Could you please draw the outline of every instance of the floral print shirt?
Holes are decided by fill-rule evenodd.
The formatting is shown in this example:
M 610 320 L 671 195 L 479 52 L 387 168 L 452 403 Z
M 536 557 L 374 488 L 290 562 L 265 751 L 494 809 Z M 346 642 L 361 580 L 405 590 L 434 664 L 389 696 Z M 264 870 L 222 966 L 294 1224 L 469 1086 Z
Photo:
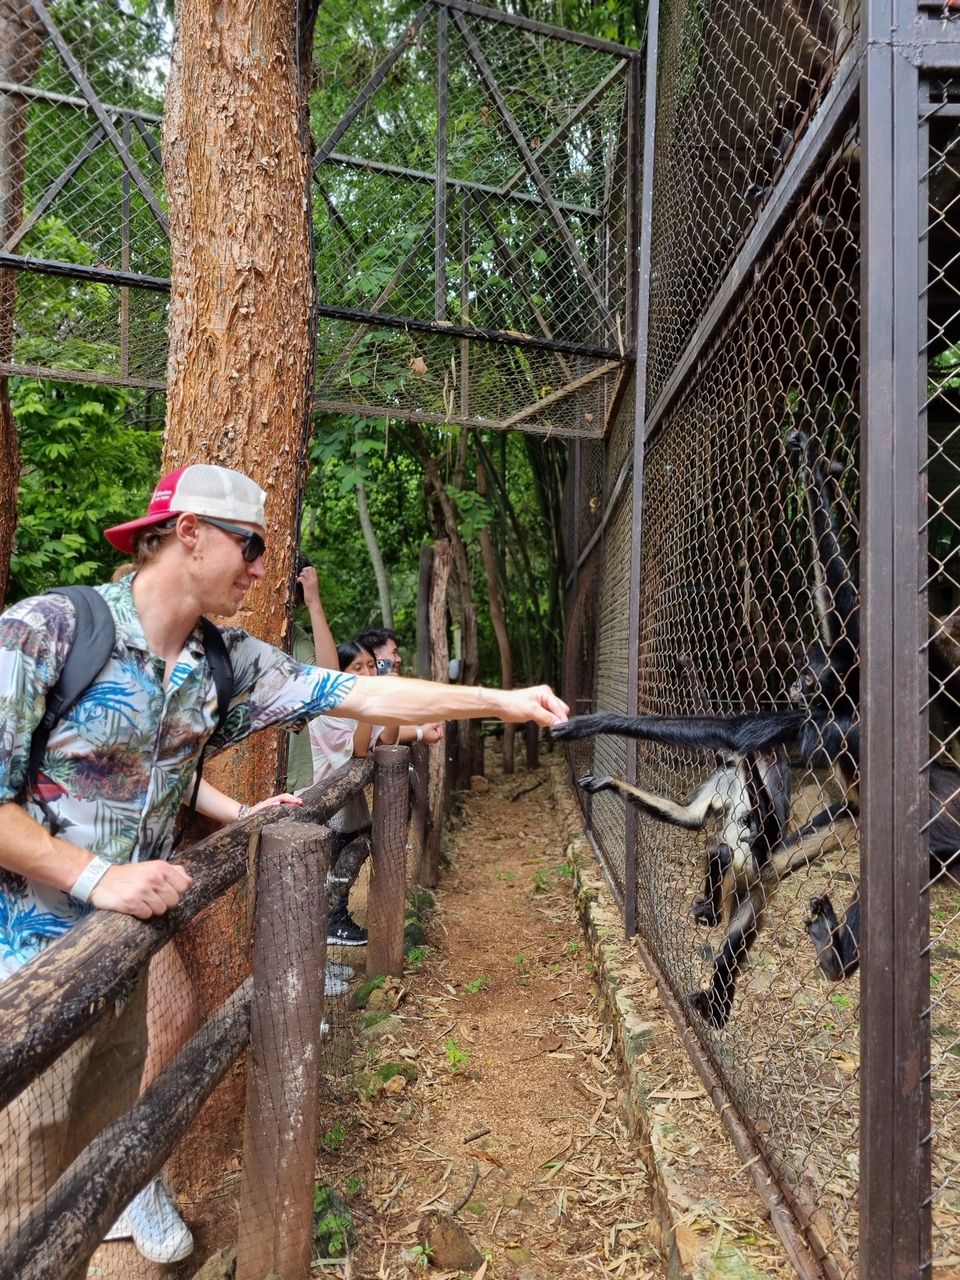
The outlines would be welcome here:
M 266 727 L 296 724 L 337 707 L 355 683 L 355 676 L 305 665 L 239 629 L 222 630 L 234 669 L 234 693 L 225 723 L 217 725 L 216 689 L 204 653 L 199 625 L 188 638 L 164 689 L 164 662 L 150 651 L 131 593 L 132 577 L 97 588 L 115 616 L 116 640 L 108 665 L 51 733 L 36 786 L 64 838 L 115 863 L 170 857 L 174 820 L 205 743 L 210 755 Z M 32 734 L 44 713 L 46 694 L 55 684 L 72 641 L 76 624 L 73 605 L 65 596 L 51 594 L 22 600 L 0 615 L 0 803 L 15 801 L 42 825 L 49 825 L 42 806 L 23 790 Z M 0 981 L 26 963 L 91 909 L 64 892 L 0 869 Z

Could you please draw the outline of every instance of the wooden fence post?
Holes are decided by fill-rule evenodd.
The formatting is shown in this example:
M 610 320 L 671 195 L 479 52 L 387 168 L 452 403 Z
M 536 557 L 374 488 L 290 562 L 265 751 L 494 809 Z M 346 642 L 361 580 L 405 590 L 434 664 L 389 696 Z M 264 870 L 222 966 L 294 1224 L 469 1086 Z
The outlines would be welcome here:
M 415 859 L 415 881 L 422 884 L 427 884 L 427 870 L 426 859 L 429 806 L 428 796 L 430 763 L 429 756 L 431 748 L 421 741 L 410 746 L 411 765 L 410 778 L 411 785 L 410 792 L 411 815 L 409 844 Z
M 319 1118 L 319 1091 L 327 920 L 326 878 L 330 857 L 330 832 L 323 826 L 284 820 L 264 829 L 261 838 L 252 961 L 254 992 L 251 1014 L 251 1061 L 248 1080 L 236 1280 L 261 1280 L 273 1272 L 289 1280 L 308 1280 L 313 1238 L 313 1197 Z
M 367 949 L 367 975 L 401 975 L 403 967 L 403 941 L 406 888 L 406 843 L 409 809 L 409 749 L 401 746 L 378 746 L 374 753 L 375 763 L 371 871 L 367 905 L 367 927 L 369 938 Z
M 526 746 L 526 765 L 528 769 L 535 769 L 539 768 L 540 727 L 535 721 L 528 721 L 525 726 Z

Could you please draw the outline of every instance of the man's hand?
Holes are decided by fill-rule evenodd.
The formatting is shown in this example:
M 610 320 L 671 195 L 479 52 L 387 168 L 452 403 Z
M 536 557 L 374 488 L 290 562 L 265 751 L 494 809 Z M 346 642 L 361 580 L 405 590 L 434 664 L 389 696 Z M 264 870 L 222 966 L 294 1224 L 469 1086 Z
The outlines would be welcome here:
M 422 725 L 422 741 L 429 746 L 433 745 L 442 740 L 444 736 L 444 725 L 441 721 L 437 723 L 430 723 Z
M 568 719 L 569 709 L 566 704 L 553 693 L 549 686 L 543 685 L 525 689 L 503 691 L 499 696 L 502 702 L 498 710 L 501 719 L 509 723 L 521 723 L 531 720 L 543 727 L 551 727 Z
M 159 860 L 113 866 L 105 873 L 93 890 L 90 899 L 92 905 L 99 909 L 129 914 L 143 920 L 162 915 L 177 905 L 183 895 L 192 884 L 192 879 L 182 865 Z
M 320 604 L 319 587 L 316 569 L 312 566 L 305 566 L 298 575 L 297 580 L 301 586 L 305 603 L 309 609 Z

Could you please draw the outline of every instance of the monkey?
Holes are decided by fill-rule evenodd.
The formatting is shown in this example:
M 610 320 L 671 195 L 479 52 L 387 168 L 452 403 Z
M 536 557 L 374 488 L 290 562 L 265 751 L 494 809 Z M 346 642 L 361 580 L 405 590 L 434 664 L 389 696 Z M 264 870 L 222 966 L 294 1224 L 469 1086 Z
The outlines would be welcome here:
M 844 793 L 841 802 L 823 807 L 797 835 L 804 852 L 794 858 L 786 847 L 759 859 L 752 853 L 741 861 L 753 877 L 754 888 L 817 860 L 825 846 L 806 852 L 807 837 L 859 816 L 859 594 L 840 544 L 830 481 L 832 471 L 808 436 L 796 431 L 786 437 L 787 450 L 799 457 L 813 541 L 816 584 L 814 595 L 822 636 L 807 649 L 789 693 L 793 708 L 733 716 L 631 717 L 602 712 L 574 718 L 553 731 L 555 738 L 580 738 L 605 731 L 679 747 L 726 753 L 727 767 L 751 769 L 759 753 L 781 750 L 792 764 L 806 768 L 831 767 Z M 860 899 L 858 887 L 843 919 L 839 921 L 827 894 L 811 898 L 806 926 L 821 970 L 831 981 L 851 976 L 858 968 L 860 952 Z M 960 773 L 935 763 L 929 770 L 931 822 L 927 825 L 931 862 L 934 872 L 950 865 L 960 853 Z M 743 959 L 759 929 L 760 912 L 755 910 L 744 929 L 736 929 L 736 900 L 727 923 L 732 954 Z M 715 1024 L 723 1014 L 723 998 L 715 999 L 717 983 L 729 982 L 719 963 L 709 992 L 694 993 L 693 1004 Z M 716 882 L 716 868 L 707 875 L 704 898 Z M 598 780 L 622 792 L 626 784 Z M 656 805 L 646 810 L 668 821 Z M 649 805 L 649 792 L 637 801 Z M 752 884 L 741 881 L 740 894 Z
M 708 1023 L 721 1030 L 728 1021 L 736 991 L 739 971 L 760 931 L 767 902 L 782 878 L 821 855 L 827 827 L 839 816 L 839 810 L 822 813 L 796 833 L 785 834 L 790 808 L 790 769 L 786 754 L 779 743 L 770 748 L 742 752 L 721 750 L 726 760 L 681 803 L 611 778 L 581 777 L 578 784 L 588 791 L 615 790 L 627 801 L 659 820 L 687 830 L 700 830 L 714 817 L 717 823 L 717 837 L 707 846 L 702 894 L 693 902 L 692 915 L 696 922 L 713 927 L 723 917 L 726 932 L 708 988 L 691 993 L 691 1004 Z M 667 729 L 666 740 L 674 741 L 671 729 Z M 649 736 L 659 741 L 656 730 Z

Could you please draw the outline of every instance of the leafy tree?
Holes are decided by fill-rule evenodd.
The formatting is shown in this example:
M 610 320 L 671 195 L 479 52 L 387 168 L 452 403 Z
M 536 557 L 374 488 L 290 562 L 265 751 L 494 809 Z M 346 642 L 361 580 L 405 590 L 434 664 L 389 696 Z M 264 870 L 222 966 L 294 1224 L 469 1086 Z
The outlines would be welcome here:
M 10 599 L 15 600 L 60 583 L 94 583 L 108 578 L 121 558 L 101 536 L 104 528 L 122 521 L 144 508 L 156 480 L 160 456 L 162 413 L 161 399 L 126 389 L 12 378 L 12 402 L 19 429 L 21 461 L 20 514 L 11 566 Z

